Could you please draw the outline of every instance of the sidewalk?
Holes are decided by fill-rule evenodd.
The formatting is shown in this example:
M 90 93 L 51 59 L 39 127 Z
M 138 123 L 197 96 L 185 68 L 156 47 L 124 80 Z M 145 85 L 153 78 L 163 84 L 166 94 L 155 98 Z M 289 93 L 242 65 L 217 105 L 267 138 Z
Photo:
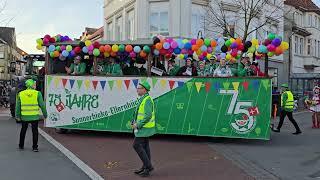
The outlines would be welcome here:
M 31 127 L 29 127 L 25 143 L 25 151 L 21 151 L 17 150 L 19 137 L 20 128 L 20 124 L 16 124 L 14 120 L 9 118 L 9 111 L 4 109 L 0 109 L 0 168 L 1 170 L 0 179 L 9 180 L 36 180 L 40 179 L 53 180 L 69 180 L 74 179 L 81 180 L 85 180 L 90 179 L 83 172 L 55 148 L 40 136 L 39 137 L 39 153 L 32 152 L 32 140 Z

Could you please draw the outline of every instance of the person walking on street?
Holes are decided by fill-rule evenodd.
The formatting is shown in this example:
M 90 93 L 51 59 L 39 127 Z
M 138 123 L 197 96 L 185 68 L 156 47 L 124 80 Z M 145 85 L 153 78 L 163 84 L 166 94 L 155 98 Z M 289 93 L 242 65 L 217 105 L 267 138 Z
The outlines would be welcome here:
M 133 147 L 136 152 L 143 163 L 143 165 L 141 169 L 135 171 L 134 173 L 144 177 L 150 176 L 150 172 L 154 169 L 151 162 L 151 156 L 149 144 L 149 137 L 153 136 L 156 132 L 155 125 L 155 113 L 154 104 L 153 100 L 148 93 L 150 90 L 150 86 L 148 82 L 143 82 L 138 85 L 137 92 L 140 97 L 140 102 L 134 114 L 134 119 L 132 123 L 132 127 L 134 131 L 135 138 L 133 143 Z
M 288 84 L 283 84 L 281 85 L 282 89 L 281 100 L 281 105 L 280 120 L 277 128 L 275 129 L 273 128 L 271 129 L 275 132 L 280 132 L 280 130 L 283 124 L 285 118 L 287 115 L 289 119 L 294 126 L 296 130 L 297 131 L 292 134 L 297 135 L 302 133 L 297 123 L 294 119 L 293 116 L 294 102 L 294 98 L 292 93 L 289 89 Z
M 47 113 L 41 92 L 40 92 L 34 89 L 36 89 L 36 83 L 34 80 L 30 79 L 25 82 L 25 84 L 27 88 L 26 90 L 20 92 L 17 97 L 16 108 L 16 116 L 17 120 L 22 122 L 22 126 L 20 134 L 19 147 L 20 151 L 24 149 L 24 145 L 25 137 L 29 122 L 32 126 L 33 141 L 33 145 L 32 147 L 34 152 L 38 152 L 38 132 L 39 110 L 39 106 L 45 118 L 47 118 Z

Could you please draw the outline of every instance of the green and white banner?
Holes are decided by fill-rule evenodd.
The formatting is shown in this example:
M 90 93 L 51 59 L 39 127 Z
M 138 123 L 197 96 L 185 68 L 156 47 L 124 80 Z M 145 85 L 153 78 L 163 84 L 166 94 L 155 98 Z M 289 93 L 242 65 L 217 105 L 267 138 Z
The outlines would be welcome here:
M 229 137 L 255 139 L 269 139 L 270 133 L 269 127 L 270 123 L 271 105 L 271 79 L 252 78 L 248 79 L 240 78 L 169 78 L 155 77 L 151 78 L 133 77 L 111 77 L 77 76 L 56 76 L 48 75 L 46 78 L 46 101 L 49 117 L 45 123 L 47 127 L 61 127 L 69 129 L 77 129 L 122 132 L 131 132 L 130 123 L 133 117 L 133 113 L 138 101 L 136 90 L 138 83 L 142 81 L 149 81 L 151 88 L 150 95 L 154 98 L 156 111 L 156 122 L 157 132 L 161 134 L 177 134 L 186 135 L 209 136 Z

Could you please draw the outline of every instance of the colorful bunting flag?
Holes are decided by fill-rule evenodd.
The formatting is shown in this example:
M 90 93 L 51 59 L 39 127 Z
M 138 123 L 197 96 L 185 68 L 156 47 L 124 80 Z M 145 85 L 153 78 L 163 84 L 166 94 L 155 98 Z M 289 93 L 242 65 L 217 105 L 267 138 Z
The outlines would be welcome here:
M 137 88 L 139 80 L 137 79 L 133 79 L 135 80 L 132 80 L 135 87 L 136 88 Z
M 184 82 L 182 81 L 178 81 L 178 86 L 179 88 L 184 86 Z
M 114 80 L 110 80 L 112 81 L 108 81 L 109 86 L 110 90 L 112 90 L 114 85 Z
M 218 91 L 219 91 L 220 87 L 220 83 L 219 82 L 215 82 L 214 85 L 215 90 Z
M 118 89 L 121 89 L 122 87 L 122 80 L 116 80 L 116 84 Z
M 69 81 L 71 89 L 73 88 L 75 81 L 76 80 L 70 79 L 69 80 Z
M 167 81 L 163 79 L 160 80 L 161 87 L 165 88 L 166 86 Z
M 95 90 L 96 90 L 96 89 L 98 82 L 99 81 L 92 81 L 93 86 Z
M 228 90 L 230 86 L 230 82 L 223 82 L 223 86 L 225 90 Z
M 240 82 L 232 82 L 232 83 L 234 90 L 238 91 Z
M 152 85 L 154 88 L 156 84 L 158 80 L 158 79 L 154 77 L 152 77 Z
M 207 93 L 210 91 L 211 87 L 211 83 L 207 82 L 205 84 L 205 89 Z
M 53 78 L 52 76 L 47 76 L 47 84 L 49 87 Z
M 100 84 L 102 88 L 102 90 L 104 90 L 106 83 L 106 81 L 100 81 Z
M 90 80 L 85 80 L 85 85 L 86 89 L 89 89 L 90 87 Z
M 260 81 L 258 80 L 254 80 L 252 81 L 254 89 L 257 90 L 258 90 L 260 85 Z
M 203 82 L 195 82 L 195 85 L 198 93 L 199 93 L 201 88 L 203 84 Z
M 187 83 L 188 92 L 190 93 L 193 83 L 194 82 L 187 82 L 186 85 Z
M 129 89 L 130 84 L 130 80 L 124 80 L 127 90 Z
M 175 84 L 175 81 L 169 80 L 169 85 L 171 90 L 172 90 Z
M 82 85 L 83 81 L 84 80 L 77 80 L 78 89 L 80 89 Z
M 65 87 L 68 80 L 69 79 L 66 79 L 62 78 L 62 83 L 64 88 Z
M 54 84 L 55 88 L 57 88 L 59 84 L 61 78 L 60 77 L 56 77 L 55 79 L 54 77 Z
M 142 79 L 141 77 L 141 82 L 144 82 L 148 80 L 146 79 L 148 78 L 144 77 Z
M 243 86 L 246 91 L 248 90 L 249 82 L 246 81 L 242 83 Z
M 268 79 L 264 79 L 266 80 L 262 80 L 262 83 L 265 89 L 266 89 L 267 91 L 270 86 L 270 82 L 269 84 L 270 80 Z

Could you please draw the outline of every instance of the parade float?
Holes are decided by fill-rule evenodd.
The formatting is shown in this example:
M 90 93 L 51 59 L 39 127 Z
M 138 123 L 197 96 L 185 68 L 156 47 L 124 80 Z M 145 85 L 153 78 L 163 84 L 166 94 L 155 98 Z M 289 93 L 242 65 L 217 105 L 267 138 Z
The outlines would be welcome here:
M 150 94 L 154 99 L 155 105 L 157 134 L 169 134 L 237 138 L 270 140 L 270 131 L 272 84 L 270 77 L 230 77 L 226 78 L 212 77 L 177 77 L 151 76 L 151 60 L 155 57 L 163 57 L 164 61 L 174 53 L 178 60 L 183 61 L 190 55 L 197 56 L 197 61 L 205 61 L 215 56 L 218 61 L 223 58 L 232 63 L 237 63 L 245 52 L 252 58 L 267 64 L 267 58 L 280 55 L 290 47 L 287 42 L 282 41 L 282 38 L 274 34 L 269 34 L 268 38 L 264 41 L 253 40 L 244 42 L 239 38 L 235 39 L 219 37 L 215 39 L 179 39 L 158 37 L 148 40 L 120 42 L 93 42 L 89 41 L 81 42 L 72 41 L 69 37 L 59 35 L 52 37 L 48 35 L 37 40 L 37 48 L 46 52 L 46 62 L 45 95 L 48 117 L 45 122 L 45 127 L 69 129 L 88 130 L 118 132 L 133 132 L 130 125 L 134 110 L 138 103 L 136 88 L 140 81 L 148 81 L 152 86 Z M 117 77 L 96 75 L 97 67 L 97 58 L 107 58 L 110 57 L 118 57 L 121 62 L 127 63 L 138 58 L 146 59 L 148 76 L 123 76 Z M 71 76 L 63 74 L 52 74 L 52 65 L 54 61 L 72 61 L 76 55 L 88 56 L 93 59 L 93 65 L 94 71 L 93 75 L 77 76 Z

